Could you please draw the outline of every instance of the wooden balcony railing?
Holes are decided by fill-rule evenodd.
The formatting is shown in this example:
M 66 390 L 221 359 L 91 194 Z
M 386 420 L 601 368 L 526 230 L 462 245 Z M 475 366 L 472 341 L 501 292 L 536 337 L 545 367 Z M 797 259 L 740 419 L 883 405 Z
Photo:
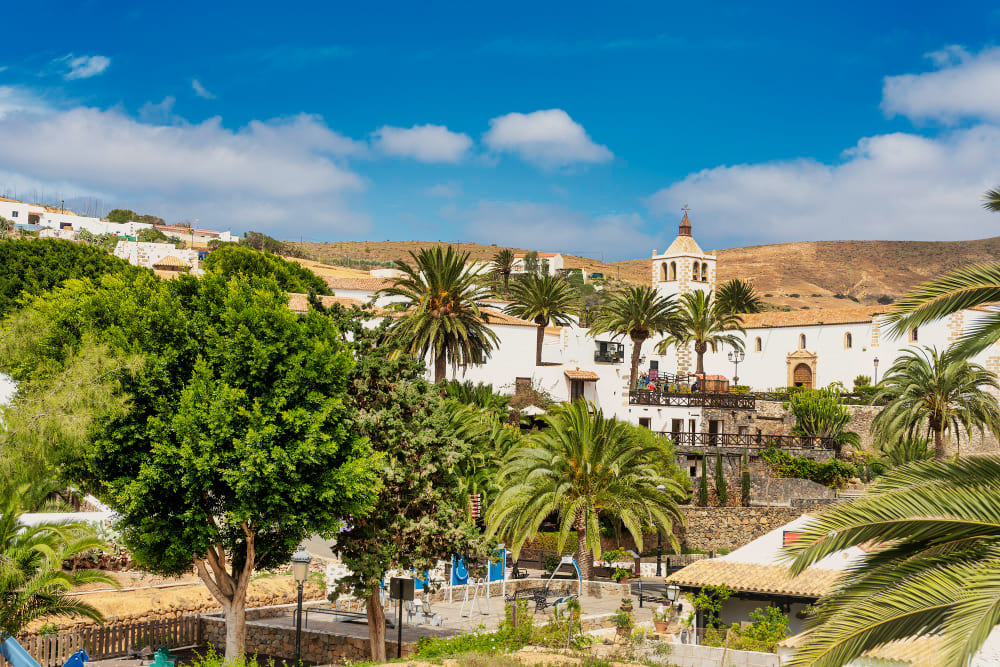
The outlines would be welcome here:
M 660 432 L 659 435 L 672 439 L 677 447 L 715 447 L 760 448 L 775 447 L 781 449 L 835 449 L 834 439 L 822 437 L 806 437 L 791 435 L 777 435 L 722 433 Z
M 641 405 L 671 407 L 698 407 L 755 410 L 755 399 L 752 395 L 690 392 L 655 392 L 638 390 L 629 393 L 629 405 Z

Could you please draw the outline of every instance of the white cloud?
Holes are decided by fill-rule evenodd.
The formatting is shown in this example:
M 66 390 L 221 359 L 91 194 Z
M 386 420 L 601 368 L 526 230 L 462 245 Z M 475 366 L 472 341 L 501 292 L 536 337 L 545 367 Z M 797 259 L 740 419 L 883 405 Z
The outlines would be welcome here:
M 168 124 L 181 120 L 173 115 L 173 110 L 176 100 L 173 96 L 167 96 L 160 103 L 146 102 L 139 110 L 139 119 L 144 122 L 158 124 Z
M 581 255 L 608 260 L 647 256 L 651 248 L 663 246 L 665 235 L 652 236 L 643 231 L 643 220 L 639 215 L 632 213 L 603 215 L 594 217 L 558 204 L 526 202 L 500 202 L 482 201 L 470 210 L 449 210 L 447 216 L 464 223 L 471 239 L 480 242 Z
M 453 163 L 461 161 L 472 146 L 472 140 L 465 134 L 452 132 L 445 126 L 427 124 L 404 128 L 389 126 L 382 126 L 373 133 L 373 143 L 379 151 L 386 155 L 409 158 L 423 162 L 434 163 L 438 162 Z
M 198 79 L 192 79 L 192 87 L 194 91 L 197 96 L 206 99 L 216 99 L 216 95 L 215 95 L 209 91 L 203 86 Z
M 844 153 L 842 160 L 833 165 L 810 160 L 724 166 L 699 171 L 655 193 L 646 200 L 652 212 L 678 218 L 682 206 L 690 203 L 696 236 L 710 246 L 721 241 L 760 243 L 826 239 L 903 239 L 926 240 L 964 239 L 997 235 L 1000 225 L 996 215 L 984 212 L 981 205 L 983 191 L 1000 183 L 1000 127 L 982 125 L 929 138 L 907 133 L 895 133 L 864 138 Z
M 102 73 L 110 66 L 111 61 L 108 57 L 99 55 L 89 56 L 81 56 L 77 57 L 70 54 L 59 59 L 68 69 L 62 76 L 67 80 L 81 79 L 93 77 Z
M 461 185 L 455 182 L 448 182 L 434 185 L 426 190 L 426 194 L 433 197 L 451 198 L 455 198 L 461 195 L 462 192 Z
M 19 87 L 9 86 L 0 86 L 0 119 L 2 119 L 8 114 L 14 112 L 46 113 L 48 106 L 33 94 Z
M 609 149 L 592 141 L 582 126 L 574 121 L 566 112 L 560 109 L 548 109 L 525 114 L 511 113 L 490 120 L 490 129 L 484 134 L 483 141 L 490 148 L 496 151 L 517 153 L 524 160 L 545 168 L 554 168 L 576 163 L 596 163 L 610 160 L 614 157 Z
M 70 192 L 101 192 L 169 219 L 198 218 L 205 225 L 239 230 L 254 226 L 264 231 L 269 227 L 278 232 L 332 228 L 338 231 L 362 232 L 370 222 L 349 209 L 346 197 L 364 188 L 364 180 L 342 163 L 345 156 L 363 154 L 366 147 L 329 129 L 320 118 L 304 114 L 288 118 L 251 122 L 239 129 L 227 129 L 217 117 L 194 125 L 172 115 L 173 100 L 168 98 L 161 103 L 143 106 L 144 123 L 120 111 L 81 107 L 42 114 L 14 110 L 0 117 L 0 164 L 11 165 L 13 183 L 59 183 Z
M 1000 47 L 986 49 L 974 55 L 959 46 L 949 46 L 942 50 L 930 53 L 928 57 L 939 69 L 925 73 L 890 76 L 884 79 L 882 108 L 886 113 L 903 115 L 918 121 L 933 120 L 951 124 L 965 118 L 974 118 L 1000 121 Z

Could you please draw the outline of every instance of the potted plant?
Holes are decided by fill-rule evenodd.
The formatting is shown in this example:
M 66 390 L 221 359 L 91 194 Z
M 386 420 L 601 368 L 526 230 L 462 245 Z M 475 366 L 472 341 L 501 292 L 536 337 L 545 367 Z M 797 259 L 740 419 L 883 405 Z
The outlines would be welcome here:
M 676 607 L 672 605 L 663 606 L 653 611 L 653 621 L 655 629 L 658 633 L 662 633 L 667 632 L 670 625 L 676 614 Z
M 620 610 L 627 613 L 631 613 L 633 609 L 632 597 L 623 597 L 621 600 Z
M 632 614 L 628 612 L 619 610 L 612 615 L 611 619 L 615 626 L 617 636 L 621 637 L 625 637 L 629 636 L 634 625 L 633 621 Z

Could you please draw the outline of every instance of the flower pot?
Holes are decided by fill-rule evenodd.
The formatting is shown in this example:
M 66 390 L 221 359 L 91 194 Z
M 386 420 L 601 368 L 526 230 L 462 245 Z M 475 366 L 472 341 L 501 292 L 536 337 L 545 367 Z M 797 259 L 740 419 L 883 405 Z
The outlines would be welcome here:
M 657 633 L 666 633 L 670 625 L 669 621 L 654 621 L 654 626 Z

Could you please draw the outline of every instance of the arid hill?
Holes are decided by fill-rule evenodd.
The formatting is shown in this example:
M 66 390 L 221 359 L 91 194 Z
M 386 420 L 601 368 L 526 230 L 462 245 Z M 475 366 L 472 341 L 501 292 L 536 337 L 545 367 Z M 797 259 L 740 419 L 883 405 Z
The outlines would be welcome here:
M 866 304 L 898 298 L 916 285 L 943 273 L 965 265 L 1000 260 L 1000 236 L 981 240 L 949 242 L 881 241 L 832 241 L 788 243 L 717 250 L 719 279 L 724 281 L 734 277 L 750 277 L 769 304 L 797 309 L 804 307 L 815 308 L 844 307 L 854 300 Z M 300 246 L 314 258 L 321 261 L 344 257 L 382 261 L 408 258 L 408 251 L 440 244 L 436 242 L 377 242 L 305 243 Z M 565 255 L 567 267 L 583 267 L 589 272 L 601 272 L 607 277 L 640 284 L 647 283 L 651 274 L 650 258 L 604 263 L 587 258 Z M 470 252 L 473 259 L 488 259 L 498 250 L 498 246 L 463 243 L 460 249 Z M 558 248 L 538 248 L 545 251 L 558 251 Z

